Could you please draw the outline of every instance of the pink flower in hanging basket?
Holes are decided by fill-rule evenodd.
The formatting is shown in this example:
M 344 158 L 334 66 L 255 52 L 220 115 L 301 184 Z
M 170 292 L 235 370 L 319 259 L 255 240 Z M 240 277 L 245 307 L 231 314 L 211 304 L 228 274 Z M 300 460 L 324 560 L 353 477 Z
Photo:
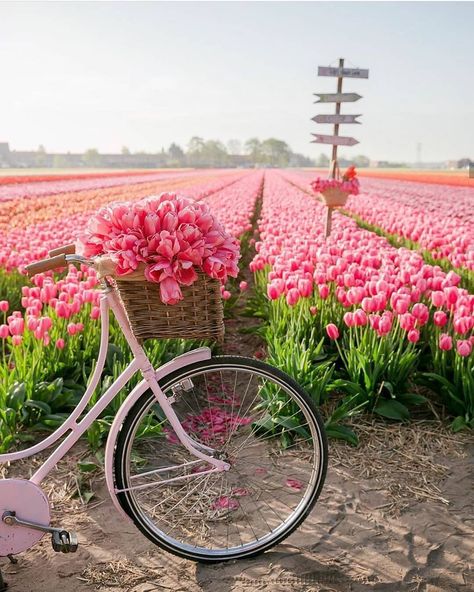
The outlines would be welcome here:
M 340 179 L 331 179 L 333 178 L 326 179 L 319 177 L 314 180 L 311 184 L 313 191 L 317 193 L 323 193 L 328 190 L 336 189 L 346 193 L 349 195 L 359 195 L 359 182 L 357 178 L 357 173 L 354 166 L 350 166 Z

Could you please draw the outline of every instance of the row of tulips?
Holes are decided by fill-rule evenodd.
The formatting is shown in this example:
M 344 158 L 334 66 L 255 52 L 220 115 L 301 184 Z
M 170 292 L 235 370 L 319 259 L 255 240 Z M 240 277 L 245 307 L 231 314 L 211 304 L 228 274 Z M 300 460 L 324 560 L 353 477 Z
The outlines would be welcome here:
M 379 228 L 390 235 L 402 240 L 409 246 L 427 251 L 433 261 L 447 260 L 452 267 L 467 271 L 466 276 L 474 278 L 474 192 L 474 188 L 462 187 L 450 187 L 409 182 L 365 179 L 363 185 L 363 194 L 358 197 L 350 197 L 345 207 L 346 211 L 354 215 L 372 227 Z M 306 188 L 311 177 L 306 174 L 291 174 L 290 180 Z
M 162 171 L 131 173 L 120 175 L 113 175 L 109 174 L 63 178 L 58 179 L 53 176 L 46 181 L 37 181 L 33 180 L 23 183 L 17 183 L 12 185 L 0 183 L 0 204 L 17 199 L 28 200 L 42 197 L 88 190 L 100 190 L 105 188 L 164 180 L 171 180 L 177 177 L 186 178 L 196 177 L 197 174 L 215 175 L 216 171 L 197 172 L 193 171 Z M 222 177 L 222 172 L 218 175 Z
M 217 191 L 243 177 L 245 174 L 241 172 L 233 172 L 223 176 L 202 171 L 189 175 L 177 175 L 172 178 L 138 183 L 131 183 L 113 187 L 90 189 L 41 196 L 31 201 L 20 198 L 12 199 L 0 204 L 0 232 L 7 232 L 12 228 L 23 228 L 27 225 L 59 217 L 68 217 L 74 214 L 92 211 L 101 205 L 126 199 L 128 194 L 138 192 L 143 195 L 170 190 L 178 190 L 182 188 L 190 188 L 200 184 L 203 195 Z
M 442 171 L 402 170 L 392 170 L 362 169 L 360 174 L 364 177 L 369 177 L 387 179 L 397 181 L 405 181 L 416 182 L 426 184 L 430 184 L 443 185 L 449 187 L 469 187 L 474 188 L 474 180 L 469 174 L 469 170 L 455 171 Z
M 72 243 L 80 229 L 85 227 L 93 212 L 109 202 L 138 200 L 149 195 L 156 195 L 167 189 L 185 193 L 196 199 L 206 198 L 241 179 L 245 180 L 241 173 L 216 177 L 202 175 L 184 179 L 178 178 L 174 181 L 165 181 L 117 187 L 98 191 L 86 191 L 41 198 L 29 203 L 20 200 L 15 211 L 9 214 L 9 221 L 2 229 L 0 213 L 0 267 L 7 271 L 20 270 L 29 263 L 47 256 L 47 252 L 58 245 Z M 0 296 L 6 297 L 2 291 Z
M 95 171 L 91 172 L 75 172 L 63 174 L 59 173 L 55 174 L 30 175 L 26 174 L 22 175 L 8 175 L 0 176 L 0 185 L 10 185 L 23 184 L 64 181 L 68 180 L 91 179 L 97 179 L 109 177 L 130 177 L 135 175 L 139 176 L 145 174 L 154 175 L 159 171 L 151 169 L 152 170 L 138 170 L 116 171 L 112 170 L 99 172 Z M 174 172 L 174 169 L 168 169 L 161 171 L 164 173 Z
M 453 271 L 446 273 L 440 267 L 426 264 L 419 252 L 391 246 L 386 239 L 359 227 L 354 220 L 339 213 L 334 214 L 332 235 L 326 240 L 324 236 L 325 207 L 320 202 L 284 179 L 279 172 L 266 173 L 262 211 L 258 226 L 260 237 L 250 269 L 256 273 L 257 293 L 254 306 L 267 320 L 266 332 L 271 361 L 290 370 L 313 355 L 313 370 L 320 368 L 320 384 L 328 391 L 336 387 L 347 394 L 335 414 L 337 420 L 356 409 L 363 407 L 392 418 L 404 419 L 409 416 L 408 406 L 425 400 L 411 388 L 415 381 L 431 385 L 440 395 L 449 412 L 455 417 L 455 428 L 474 424 L 474 354 L 474 296 L 460 286 L 460 277 Z M 298 347 L 289 349 L 284 345 L 297 342 Z
M 95 270 L 82 266 L 79 271 L 71 265 L 67 274 L 38 274 L 30 281 L 23 277 L 25 285 L 21 288 L 21 306 L 16 311 L 7 298 L 0 302 L 0 314 L 4 316 L 0 328 L 0 340 L 3 358 L 0 368 L 0 449 L 6 450 L 17 438 L 19 424 L 25 426 L 56 427 L 84 391 L 88 375 L 97 355 L 100 331 L 98 324 L 99 317 L 97 281 Z M 203 183 L 197 182 L 188 193 L 211 204 L 213 212 L 232 236 L 238 237 L 248 232 L 250 219 L 261 189 L 263 175 L 259 173 L 241 175 L 230 184 L 228 175 L 220 177 L 219 184 L 227 186 L 217 192 L 211 190 L 217 185 L 214 178 Z M 38 225 L 30 237 L 30 244 L 25 243 L 20 266 L 44 254 L 47 249 L 75 239 L 89 214 L 81 214 L 82 218 L 57 220 Z M 104 388 L 121 372 L 129 359 L 128 346 L 113 322 L 112 337 L 104 383 Z M 158 342 L 148 345 L 150 355 L 156 364 L 194 345 L 177 339 L 169 343 Z M 97 447 L 110 422 L 102 420 L 88 432 L 91 445 Z M 4 274 L 4 284 L 16 290 L 18 273 Z M 223 288 L 224 299 L 231 295 Z M 108 412 L 113 415 L 115 407 Z M 141 195 L 132 194 L 137 199 Z

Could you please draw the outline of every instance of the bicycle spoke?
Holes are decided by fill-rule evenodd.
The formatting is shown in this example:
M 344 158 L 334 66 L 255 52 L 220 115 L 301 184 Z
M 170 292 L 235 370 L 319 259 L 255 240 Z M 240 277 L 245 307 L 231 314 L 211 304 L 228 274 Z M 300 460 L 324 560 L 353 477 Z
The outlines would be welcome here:
M 138 491 L 128 483 L 123 490 L 133 501 L 139 521 L 171 547 L 196 550 L 197 555 L 209 553 L 231 554 L 240 549 L 245 553 L 266 545 L 301 520 L 305 508 L 318 481 L 322 460 L 320 438 L 316 436 L 318 428 L 308 408 L 282 379 L 275 380 L 270 371 L 258 372 L 258 365 L 249 360 L 240 367 L 237 363 L 188 373 L 193 387 L 176 398 L 172 408 L 189 437 L 204 447 L 202 451 L 228 463 L 229 471 L 213 471 L 210 463 L 195 457 L 177 438 L 167 418 L 162 420 L 153 410 L 153 398 L 143 406 L 131 437 L 129 458 L 136 458 L 128 465 L 137 469 L 126 477 L 139 487 L 144 484 L 147 489 Z M 164 390 L 167 397 L 174 393 L 173 386 L 184 379 L 179 377 Z M 185 481 L 171 481 L 176 474 Z M 138 433 L 145 433 L 146 439 L 137 438 Z

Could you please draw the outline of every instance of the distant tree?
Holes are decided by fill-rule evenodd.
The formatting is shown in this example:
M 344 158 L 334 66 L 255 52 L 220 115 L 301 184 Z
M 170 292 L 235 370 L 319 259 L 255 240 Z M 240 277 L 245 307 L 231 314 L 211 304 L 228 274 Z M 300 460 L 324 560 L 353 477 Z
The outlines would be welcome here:
M 36 152 L 35 162 L 36 166 L 41 167 L 42 167 L 46 166 L 47 162 L 47 155 L 45 147 L 43 145 L 39 145 L 39 146 Z
M 294 167 L 315 167 L 315 161 L 304 155 L 297 153 L 292 153 L 289 162 L 289 166 Z
M 353 160 L 354 165 L 361 168 L 368 167 L 370 164 L 370 160 L 367 156 L 363 155 L 357 155 Z
M 91 167 L 100 167 L 101 165 L 101 157 L 97 149 L 87 149 L 83 156 L 83 160 L 85 165 Z
M 250 157 L 254 165 L 262 162 L 262 144 L 259 139 L 254 137 L 246 141 L 245 146 L 245 151 Z
M 323 153 L 322 152 L 316 161 L 316 166 L 324 168 L 329 166 L 330 161 L 327 155 Z
M 288 145 L 284 141 L 274 138 L 270 138 L 262 142 L 261 149 L 266 163 L 272 166 L 284 167 L 288 165 L 291 155 L 291 151 Z
M 209 140 L 205 142 L 203 149 L 203 154 L 204 164 L 209 165 L 213 167 L 219 167 L 227 165 L 228 157 L 227 150 L 222 142 L 215 140 Z
M 457 168 L 461 169 L 465 168 L 469 168 L 473 161 L 472 162 L 470 158 L 463 158 L 457 161 Z
M 188 146 L 188 150 L 187 155 L 188 161 L 191 166 L 204 166 L 204 149 L 205 143 L 202 137 L 195 136 L 190 139 Z
M 123 146 L 121 150 L 121 154 L 124 155 L 129 155 L 131 154 L 129 148 L 127 146 Z
M 168 150 L 169 164 L 173 166 L 178 166 L 184 164 L 185 154 L 181 147 L 177 143 L 173 143 L 169 146 Z
M 237 139 L 230 139 L 227 143 L 227 150 L 229 154 L 234 155 L 238 155 L 242 154 L 242 143 Z

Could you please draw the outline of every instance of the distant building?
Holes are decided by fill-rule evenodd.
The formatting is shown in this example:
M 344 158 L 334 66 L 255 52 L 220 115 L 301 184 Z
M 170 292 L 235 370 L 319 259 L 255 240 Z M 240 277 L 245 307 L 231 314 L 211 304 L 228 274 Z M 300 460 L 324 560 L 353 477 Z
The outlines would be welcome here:
M 124 168 L 157 168 L 165 166 L 167 157 L 165 153 L 153 154 L 140 153 L 136 154 L 97 154 L 97 160 L 93 165 L 88 161 L 85 154 L 77 153 L 49 153 L 41 151 L 24 151 L 10 150 L 9 144 L 5 142 L 0 142 L 0 168 L 32 168 L 36 167 L 47 168 L 66 168 L 85 167 Z

